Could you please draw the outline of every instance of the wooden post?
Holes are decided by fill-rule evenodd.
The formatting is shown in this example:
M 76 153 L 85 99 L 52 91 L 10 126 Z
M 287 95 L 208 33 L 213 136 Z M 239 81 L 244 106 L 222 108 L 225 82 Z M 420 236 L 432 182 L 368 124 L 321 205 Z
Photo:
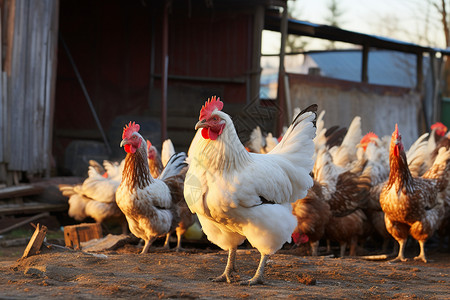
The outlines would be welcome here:
M 369 79 L 368 76 L 368 61 L 369 51 L 369 47 L 365 45 L 363 45 L 362 58 L 362 63 L 361 80 L 362 82 L 367 83 Z
M 423 53 L 421 52 L 419 53 L 417 53 L 416 74 L 417 78 L 416 87 L 417 92 L 422 93 L 423 75 Z
M 22 257 L 23 258 L 25 258 L 33 255 L 38 254 L 39 251 L 41 247 L 47 232 L 47 227 L 43 224 L 41 228 L 37 223 L 36 229 L 27 246 Z
M 169 59 L 168 54 L 168 35 L 169 37 L 168 20 L 169 6 L 172 2 L 169 0 L 165 0 L 164 4 L 163 13 L 163 21 L 162 28 L 163 26 L 162 39 L 162 67 L 161 90 L 161 145 L 167 138 L 167 92 L 168 70 Z
M 285 94 L 286 88 L 284 60 L 285 60 L 285 48 L 287 36 L 288 28 L 288 20 L 287 5 L 283 7 L 283 11 L 280 28 L 281 28 L 280 58 L 279 61 L 278 84 L 277 94 L 278 106 L 280 112 L 278 122 L 277 135 L 280 136 L 282 132 L 283 125 L 285 124 L 287 115 L 286 116 L 286 112 L 287 106 L 286 108 Z

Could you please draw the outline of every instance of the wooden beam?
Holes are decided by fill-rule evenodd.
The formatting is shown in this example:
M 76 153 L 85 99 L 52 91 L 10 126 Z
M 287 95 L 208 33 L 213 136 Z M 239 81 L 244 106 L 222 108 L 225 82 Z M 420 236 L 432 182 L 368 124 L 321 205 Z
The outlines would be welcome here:
M 36 220 L 40 219 L 40 218 L 49 216 L 49 214 L 48 212 L 44 212 L 37 215 L 33 216 L 15 224 L 8 227 L 4 229 L 0 230 L 0 234 L 3 234 L 12 230 L 16 228 L 20 227 L 29 223 Z
M 30 185 L 21 185 L 19 186 L 13 186 L 0 189 L 0 199 L 4 199 L 11 198 L 28 196 L 32 195 L 36 195 L 42 193 L 44 189 L 42 187 Z
M 39 253 L 40 249 L 45 238 L 47 232 L 47 228 L 45 225 L 39 226 L 39 223 L 36 227 L 36 229 L 27 246 L 22 257 L 23 258 L 25 258 Z

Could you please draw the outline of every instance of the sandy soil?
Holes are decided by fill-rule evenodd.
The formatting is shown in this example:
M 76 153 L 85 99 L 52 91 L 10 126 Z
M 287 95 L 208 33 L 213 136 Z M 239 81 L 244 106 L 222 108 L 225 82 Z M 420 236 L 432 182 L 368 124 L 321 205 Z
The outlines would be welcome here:
M 290 298 L 331 299 L 343 298 L 352 299 L 359 298 L 382 299 L 450 299 L 450 254 L 432 251 L 428 254 L 430 262 L 426 264 L 412 260 L 404 263 L 390 263 L 386 261 L 366 261 L 360 258 L 339 258 L 302 256 L 302 250 L 281 250 L 270 258 L 265 273 L 265 284 L 251 287 L 239 285 L 239 281 L 252 277 L 258 265 L 259 255 L 255 249 L 239 249 L 237 256 L 238 273 L 231 284 L 210 282 L 208 278 L 219 275 L 223 272 L 228 254 L 224 251 L 213 249 L 202 250 L 192 248 L 180 253 L 153 248 L 150 253 L 142 255 L 138 254 L 140 249 L 134 245 L 126 245 L 118 250 L 91 253 L 43 248 L 40 254 L 17 261 L 24 250 L 0 258 L 0 299 L 36 298 L 41 299 L 55 298 L 64 299 L 144 298 L 221 299 L 239 298 L 258 299 Z M 414 253 L 407 256 L 412 257 Z

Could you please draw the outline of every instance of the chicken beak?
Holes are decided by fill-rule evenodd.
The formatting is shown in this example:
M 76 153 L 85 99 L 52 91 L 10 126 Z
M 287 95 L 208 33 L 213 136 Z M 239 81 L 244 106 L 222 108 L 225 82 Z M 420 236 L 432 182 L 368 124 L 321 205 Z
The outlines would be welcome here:
M 126 143 L 127 145 L 127 139 L 123 139 L 120 144 L 120 147 L 123 147 Z
M 199 121 L 198 121 L 195 126 L 195 130 L 197 130 L 199 128 L 203 128 L 207 126 L 206 119 L 204 119 Z

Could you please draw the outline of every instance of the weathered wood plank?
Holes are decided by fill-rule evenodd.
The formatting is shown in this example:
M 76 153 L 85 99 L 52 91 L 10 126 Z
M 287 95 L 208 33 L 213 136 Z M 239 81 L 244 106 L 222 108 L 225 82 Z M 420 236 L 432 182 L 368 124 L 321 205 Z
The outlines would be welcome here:
M 16 0 L 6 0 L 7 17 L 6 24 L 6 29 L 5 44 L 6 44 L 4 64 L 4 70 L 10 77 L 11 73 L 11 68 L 13 48 L 13 44 L 15 17 Z
M 16 204 L 0 205 L 0 215 L 24 214 L 38 213 L 41 212 L 62 211 L 65 211 L 69 208 L 68 203 L 56 204 L 50 204 L 34 202 L 32 203 L 23 203 L 22 205 Z
M 10 231 L 16 228 L 20 227 L 29 223 L 36 220 L 40 219 L 40 218 L 49 216 L 49 214 L 48 212 L 44 212 L 26 219 L 13 225 L 6 228 L 0 230 L 0 234 L 2 234 Z
M 41 187 L 30 185 L 19 185 L 21 186 L 16 186 L 8 187 L 0 189 L 0 199 L 4 199 L 16 197 L 21 197 L 39 194 L 43 192 L 43 188 Z
M 47 227 L 45 225 L 39 226 L 41 225 L 37 224 L 36 229 L 27 246 L 22 257 L 23 258 L 25 258 L 33 255 L 38 254 L 46 235 L 47 231 Z
M 43 144 L 45 148 L 44 150 L 46 177 L 50 177 L 51 168 L 53 125 L 53 117 L 55 98 L 57 67 L 57 55 L 58 37 L 59 15 L 59 1 L 52 0 L 50 1 L 51 5 L 50 15 L 49 34 L 47 45 L 46 58 L 47 65 L 46 66 L 47 74 L 46 72 L 45 91 L 45 108 L 44 131 Z

